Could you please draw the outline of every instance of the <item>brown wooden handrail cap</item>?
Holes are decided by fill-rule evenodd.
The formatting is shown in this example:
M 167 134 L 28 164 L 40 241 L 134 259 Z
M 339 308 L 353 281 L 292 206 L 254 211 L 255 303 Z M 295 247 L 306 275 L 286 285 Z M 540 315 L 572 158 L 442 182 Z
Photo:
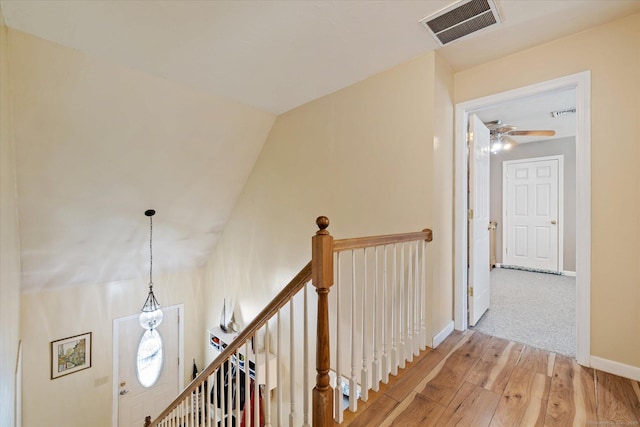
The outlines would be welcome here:
M 319 234 L 328 234 L 328 231 L 326 231 L 326 228 L 328 228 L 330 221 L 329 223 L 329 218 L 325 216 L 318 216 L 316 220 L 316 224 L 320 230 L 316 233 Z

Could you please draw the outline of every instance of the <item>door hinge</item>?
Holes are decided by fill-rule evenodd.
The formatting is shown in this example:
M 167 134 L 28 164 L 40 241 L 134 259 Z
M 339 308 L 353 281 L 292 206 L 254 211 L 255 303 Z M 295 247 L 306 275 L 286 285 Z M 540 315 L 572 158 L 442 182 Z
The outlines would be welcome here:
M 471 220 L 474 218 L 473 213 L 473 209 L 468 209 L 468 219 Z
M 471 286 L 469 287 L 468 288 L 468 296 L 473 297 L 474 295 L 474 291 L 473 293 L 474 288 Z

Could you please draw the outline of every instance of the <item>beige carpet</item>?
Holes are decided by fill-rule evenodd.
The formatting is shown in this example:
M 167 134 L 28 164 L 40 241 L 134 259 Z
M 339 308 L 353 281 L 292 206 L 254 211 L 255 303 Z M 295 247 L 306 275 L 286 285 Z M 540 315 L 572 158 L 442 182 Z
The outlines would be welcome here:
M 575 277 L 562 276 L 549 274 L 497 268 L 491 271 L 491 306 L 473 329 L 491 335 L 519 342 L 575 358 L 576 327 Z

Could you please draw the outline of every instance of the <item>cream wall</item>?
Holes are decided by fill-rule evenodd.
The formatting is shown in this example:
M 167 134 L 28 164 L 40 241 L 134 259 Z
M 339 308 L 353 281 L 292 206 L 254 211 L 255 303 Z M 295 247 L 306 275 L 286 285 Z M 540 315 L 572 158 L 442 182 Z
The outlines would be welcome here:
M 316 232 L 315 217 L 325 215 L 331 219 L 329 231 L 337 238 L 416 231 L 429 227 L 434 229 L 434 244 L 429 253 L 429 262 L 439 259 L 441 263 L 431 265 L 430 294 L 438 299 L 437 308 L 429 322 L 429 334 L 451 321 L 451 242 L 439 241 L 441 235 L 451 236 L 452 180 L 434 189 L 435 168 L 443 175 L 452 175 L 452 72 L 435 53 L 431 53 L 295 109 L 278 117 L 207 268 L 207 326 L 215 325 L 219 318 L 223 297 L 233 298 L 245 324 L 311 259 L 311 236 Z M 288 349 L 284 349 L 280 362 L 286 368 Z M 436 198 L 444 207 L 436 211 L 433 204 Z M 287 318 L 282 330 L 289 330 Z M 443 120 L 435 125 L 435 117 Z
M 8 31 L 0 10 L 0 319 L 1 331 L 0 338 L 0 426 L 13 426 L 15 421 L 14 411 L 16 384 L 16 365 L 19 337 L 19 315 L 20 265 L 15 173 L 15 158 L 12 131 L 12 121 L 10 101 L 7 35 Z
M 454 191 L 453 164 L 453 131 L 453 114 L 454 76 L 453 71 L 444 60 L 435 54 L 434 95 L 434 110 L 433 114 L 434 126 L 433 149 L 433 206 L 434 218 L 433 223 L 434 239 L 431 245 L 431 262 L 433 266 L 433 289 L 429 306 L 432 311 L 432 336 L 443 330 L 452 322 L 453 314 L 453 198 Z
M 591 166 L 592 178 L 591 323 L 591 355 L 640 368 L 640 281 L 640 172 L 638 162 L 640 158 L 640 78 L 640 13 L 460 72 L 455 75 L 455 101 L 460 102 L 591 69 Z
M 209 263 L 207 272 L 209 325 L 217 323 L 223 295 L 236 301 L 245 319 L 251 319 L 310 259 L 310 238 L 316 232 L 315 218 L 322 214 L 331 219 L 330 232 L 339 238 L 420 230 L 433 224 L 432 196 L 433 150 L 433 77 L 434 55 L 422 57 L 295 109 L 278 117 Z
M 112 407 L 113 379 L 112 348 L 113 320 L 133 314 L 138 313 L 146 297 L 148 280 L 142 279 L 102 284 L 89 284 L 82 286 L 21 295 L 21 324 L 23 344 L 23 388 L 25 396 L 23 404 L 23 426 L 28 427 L 55 426 L 77 426 L 112 427 Z M 185 351 L 184 376 L 186 385 L 191 378 L 192 358 L 202 367 L 202 350 L 205 342 L 203 328 L 203 286 L 201 269 L 167 275 L 154 275 L 154 293 L 163 307 L 184 303 Z M 92 331 L 93 356 L 91 368 L 52 380 L 50 378 L 50 341 Z

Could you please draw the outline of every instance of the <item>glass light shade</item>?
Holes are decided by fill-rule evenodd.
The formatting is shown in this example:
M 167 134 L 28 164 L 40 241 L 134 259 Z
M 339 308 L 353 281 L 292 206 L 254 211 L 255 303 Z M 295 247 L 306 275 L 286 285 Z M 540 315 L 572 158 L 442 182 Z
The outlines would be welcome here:
M 160 308 L 160 306 L 155 297 L 153 293 L 152 286 L 150 286 L 149 293 L 147 298 L 142 308 L 141 313 L 139 319 L 140 325 L 145 329 L 151 330 L 159 326 L 163 319 L 163 313 Z
M 158 308 L 153 311 L 144 311 L 140 314 L 139 321 L 141 326 L 145 329 L 151 330 L 154 329 L 160 325 L 163 319 L 163 312 Z

